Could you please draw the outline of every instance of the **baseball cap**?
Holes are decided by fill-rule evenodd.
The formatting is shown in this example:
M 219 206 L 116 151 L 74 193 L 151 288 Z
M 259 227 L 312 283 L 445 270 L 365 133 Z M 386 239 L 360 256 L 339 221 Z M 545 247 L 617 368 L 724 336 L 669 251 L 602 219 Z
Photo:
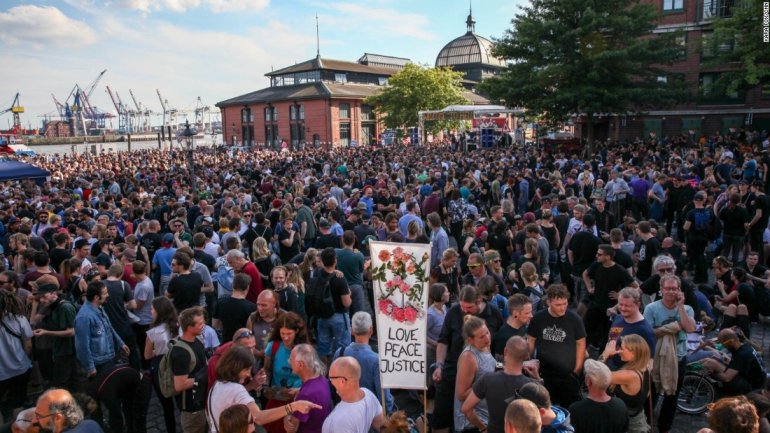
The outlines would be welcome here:
M 705 193 L 701 192 L 697 192 L 699 193 L 696 193 L 693 199 L 695 201 L 705 201 L 706 197 Z
M 320 228 L 329 228 L 330 226 L 330 224 L 327 219 L 323 218 L 321 218 L 318 225 L 319 225 Z
M 162 239 L 162 243 L 170 244 L 174 242 L 174 235 L 170 233 L 167 233 L 163 235 Z
M 213 222 L 213 218 L 210 216 L 205 216 L 207 217 L 203 217 L 202 222 L 206 222 L 211 223 Z

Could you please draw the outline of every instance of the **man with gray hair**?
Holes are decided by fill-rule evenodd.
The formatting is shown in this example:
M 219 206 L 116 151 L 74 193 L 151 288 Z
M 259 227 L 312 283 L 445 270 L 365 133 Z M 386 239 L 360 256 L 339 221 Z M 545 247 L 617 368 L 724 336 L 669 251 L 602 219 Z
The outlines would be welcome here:
M 355 358 L 359 363 L 361 370 L 361 379 L 360 383 L 361 387 L 369 389 L 377 396 L 381 396 L 381 384 L 379 370 L 379 357 L 377 353 L 373 351 L 369 344 L 373 331 L 373 322 L 370 314 L 363 311 L 359 311 L 352 316 L 351 323 L 351 333 L 354 340 L 346 347 L 342 347 L 334 353 L 334 359 L 341 357 L 347 356 Z M 396 410 L 395 403 L 390 391 L 386 389 L 385 394 L 386 408 L 390 414 Z
M 320 431 L 324 421 L 331 411 L 333 406 L 329 381 L 325 376 L 326 368 L 314 347 L 308 344 L 299 344 L 292 349 L 289 360 L 293 373 L 300 377 L 302 384 L 294 400 L 306 400 L 318 404 L 321 408 L 305 414 L 295 412 L 284 417 L 284 428 L 287 433 L 294 433 L 298 431 Z
M 256 304 L 259 295 L 263 289 L 262 280 L 258 269 L 255 264 L 246 258 L 245 254 L 241 250 L 233 249 L 227 252 L 226 257 L 227 262 L 233 269 L 235 274 L 244 273 L 251 277 L 251 282 L 246 297 L 246 299 Z
M 34 413 L 34 419 L 33 426 L 37 427 L 40 431 L 49 431 L 55 433 L 61 433 L 65 431 L 69 433 L 103 433 L 102 429 L 94 420 L 84 420 L 83 411 L 78 405 L 69 391 L 62 389 L 51 389 L 42 394 L 37 401 Z
M 571 416 L 571 421 L 576 433 L 591 433 L 600 431 L 606 433 L 623 433 L 628 431 L 628 412 L 624 402 L 618 398 L 607 393 L 607 388 L 611 385 L 612 374 L 606 364 L 589 358 L 584 364 L 585 381 L 588 391 L 586 398 L 581 401 L 573 403 L 569 408 Z

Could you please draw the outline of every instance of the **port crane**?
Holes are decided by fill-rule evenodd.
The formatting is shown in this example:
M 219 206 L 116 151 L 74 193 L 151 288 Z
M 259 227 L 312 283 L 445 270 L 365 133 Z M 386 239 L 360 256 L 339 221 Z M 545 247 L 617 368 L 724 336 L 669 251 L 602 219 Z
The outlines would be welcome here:
M 11 112 L 13 116 L 13 130 L 14 134 L 19 134 L 22 130 L 22 126 L 20 120 L 20 113 L 24 113 L 25 109 L 19 102 L 19 93 L 17 92 L 12 103 L 10 107 L 1 111 L 0 110 L 0 115 Z
M 90 103 L 90 99 L 99 83 L 107 71 L 106 69 L 101 71 L 93 81 L 84 90 L 76 83 L 66 99 L 64 104 L 59 103 L 55 96 L 52 94 L 54 102 L 61 117 L 67 121 L 71 126 L 74 135 L 86 135 L 93 131 L 104 130 L 106 119 L 113 117 L 111 113 L 103 112 Z
M 131 132 L 130 127 L 128 111 L 121 101 L 117 95 L 117 93 L 113 94 L 113 93 L 109 86 L 105 86 L 108 94 L 117 112 L 118 116 L 118 132 L 121 133 Z
M 198 96 L 196 102 L 194 111 L 195 117 L 195 125 L 200 132 L 205 130 L 206 121 L 205 116 L 208 115 L 208 124 L 211 128 L 211 112 L 209 106 L 204 106 L 200 96 Z
M 136 108 L 137 127 L 139 128 L 141 132 L 147 132 L 150 127 L 150 116 L 153 114 L 152 111 L 143 106 L 139 103 L 132 90 L 129 88 L 129 93 L 131 97 Z
M 173 125 L 174 128 L 176 128 L 176 117 L 178 110 L 170 107 L 168 100 L 164 100 L 159 90 L 160 89 L 156 89 L 161 105 L 163 113 L 163 122 L 162 126 L 165 127 L 168 125 Z

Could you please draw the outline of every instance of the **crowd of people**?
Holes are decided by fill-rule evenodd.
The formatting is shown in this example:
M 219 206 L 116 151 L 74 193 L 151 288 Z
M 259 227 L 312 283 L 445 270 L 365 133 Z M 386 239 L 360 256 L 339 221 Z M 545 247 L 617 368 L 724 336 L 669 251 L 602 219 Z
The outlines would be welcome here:
M 668 432 L 672 427 L 689 354 L 687 336 L 718 328 L 716 349 L 699 362 L 723 385 L 724 395 L 749 395 L 757 427 L 770 432 L 764 362 L 750 340 L 751 324 L 770 314 L 770 229 L 770 160 L 768 134 L 740 130 L 733 134 L 600 144 L 591 156 L 564 154 L 557 149 L 518 145 L 460 153 L 449 146 L 283 151 L 201 149 L 194 154 L 196 179 L 191 178 L 185 152 L 145 151 L 31 157 L 28 161 L 51 172 L 50 181 L 6 181 L 0 191 L 0 398 L 3 420 L 10 431 L 145 432 L 148 404 L 155 393 L 168 432 L 250 432 L 256 427 L 271 433 L 320 432 L 416 431 L 484 433 L 542 432 Z M 374 321 L 379 307 L 372 298 L 369 241 L 431 244 L 429 303 L 427 307 L 427 380 L 432 409 L 424 420 L 422 399 L 409 392 L 381 388 Z M 661 398 L 659 414 L 651 410 Z

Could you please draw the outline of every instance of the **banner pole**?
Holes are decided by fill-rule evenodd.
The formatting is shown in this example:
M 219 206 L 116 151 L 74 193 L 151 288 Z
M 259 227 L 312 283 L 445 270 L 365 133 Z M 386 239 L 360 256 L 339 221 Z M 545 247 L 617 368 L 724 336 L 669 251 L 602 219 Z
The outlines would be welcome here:
M 381 386 L 381 405 L 382 409 L 383 421 L 387 421 L 387 409 L 385 397 L 385 388 Z
M 427 433 L 429 431 L 428 428 L 427 407 L 427 387 L 423 389 L 423 417 L 424 429 L 423 431 Z

